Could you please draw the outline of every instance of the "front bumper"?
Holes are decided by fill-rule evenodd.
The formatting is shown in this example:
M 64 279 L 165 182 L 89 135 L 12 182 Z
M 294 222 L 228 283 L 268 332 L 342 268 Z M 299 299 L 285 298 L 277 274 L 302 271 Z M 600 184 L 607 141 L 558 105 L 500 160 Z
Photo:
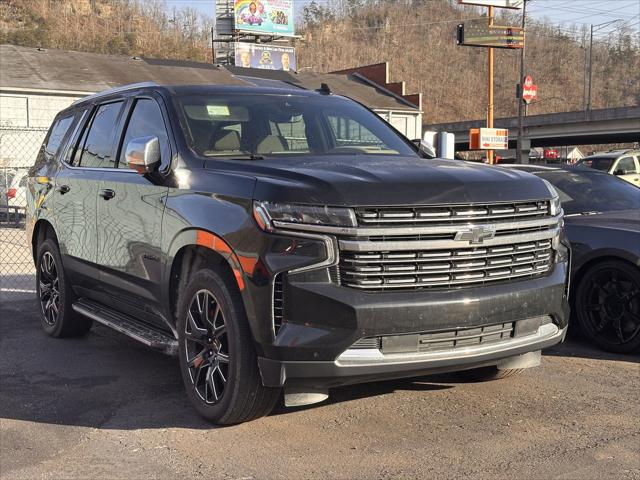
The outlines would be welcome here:
M 275 387 L 282 386 L 307 388 L 320 390 L 336 386 L 397 378 L 408 377 L 462 370 L 497 364 L 500 360 L 547 348 L 564 340 L 568 327 L 560 328 L 552 322 L 539 327 L 534 334 L 493 345 L 471 347 L 437 352 L 383 355 L 378 349 L 364 350 L 347 350 L 334 361 L 281 361 L 259 358 L 259 363 L 265 385 Z
M 416 292 L 367 293 L 329 283 L 298 281 L 293 275 L 285 288 L 285 322 L 273 343 L 262 346 L 259 363 L 264 385 L 287 386 L 322 388 L 340 385 L 472 368 L 485 365 L 495 365 L 499 360 L 548 347 L 562 341 L 566 332 L 569 310 L 566 293 L 567 263 L 556 263 L 550 275 L 514 282 L 469 288 Z M 548 317 L 552 322 L 541 325 L 535 333 L 518 337 L 494 344 L 423 353 L 382 354 L 380 350 L 355 350 L 350 348 L 355 342 L 365 337 L 392 336 L 465 329 L 530 319 L 536 317 Z

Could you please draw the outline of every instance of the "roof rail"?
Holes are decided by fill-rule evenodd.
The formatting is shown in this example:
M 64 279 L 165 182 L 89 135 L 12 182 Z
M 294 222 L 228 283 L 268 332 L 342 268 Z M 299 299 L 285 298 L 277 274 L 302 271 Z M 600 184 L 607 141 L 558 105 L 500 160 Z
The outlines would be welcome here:
M 124 92 L 129 90 L 147 87 L 155 87 L 160 86 L 155 82 L 148 81 L 142 82 L 129 84 L 111 88 L 77 99 L 72 104 L 94 99 L 104 96 L 116 93 Z

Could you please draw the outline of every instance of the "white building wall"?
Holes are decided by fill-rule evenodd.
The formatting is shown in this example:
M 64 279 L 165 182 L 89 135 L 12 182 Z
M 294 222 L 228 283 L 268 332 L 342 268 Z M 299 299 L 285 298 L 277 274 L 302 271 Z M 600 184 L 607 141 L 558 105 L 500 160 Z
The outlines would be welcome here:
M 57 113 L 68 106 L 80 96 L 51 95 L 44 93 L 24 93 L 26 94 L 0 92 L 0 127 L 4 128 L 11 127 L 48 128 Z
M 412 140 L 417 139 L 422 137 L 421 128 L 422 130 L 422 114 L 418 113 L 400 112 L 376 110 L 376 113 L 402 133 L 408 138 Z
M 64 95 L 52 95 L 44 93 L 16 93 L 0 92 L 0 168 L 24 168 L 33 165 L 41 145 L 51 124 L 57 113 L 68 106 L 80 96 Z

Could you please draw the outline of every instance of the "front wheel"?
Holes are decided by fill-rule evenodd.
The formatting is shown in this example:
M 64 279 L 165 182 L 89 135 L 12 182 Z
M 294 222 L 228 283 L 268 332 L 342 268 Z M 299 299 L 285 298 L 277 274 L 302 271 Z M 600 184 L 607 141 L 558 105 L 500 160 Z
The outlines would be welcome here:
M 608 260 L 591 267 L 582 277 L 576 289 L 575 302 L 575 317 L 582 333 L 591 341 L 602 349 L 617 353 L 630 353 L 640 348 L 640 270 L 635 266 L 619 260 Z
M 219 425 L 240 423 L 264 416 L 271 412 L 279 396 L 280 389 L 263 387 L 251 335 L 239 293 L 229 287 L 217 271 L 206 268 L 198 271 L 179 294 L 178 323 L 179 361 L 184 384 L 189 398 L 202 417 Z

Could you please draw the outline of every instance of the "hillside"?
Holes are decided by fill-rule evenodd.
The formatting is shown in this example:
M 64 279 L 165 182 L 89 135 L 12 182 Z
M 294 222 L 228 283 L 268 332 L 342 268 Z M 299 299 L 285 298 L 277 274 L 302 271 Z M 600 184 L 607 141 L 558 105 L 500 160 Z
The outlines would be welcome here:
M 422 92 L 425 122 L 441 122 L 485 117 L 486 96 L 486 49 L 455 46 L 455 25 L 462 19 L 479 18 L 483 11 L 470 7 L 461 7 L 453 0 L 324 0 L 320 3 L 313 2 L 303 10 L 298 31 L 303 37 L 296 42 L 299 57 L 298 66 L 327 71 L 390 60 L 392 81 L 405 80 L 409 92 Z M 6 0 L 0 4 L 0 42 L 5 43 L 107 53 L 211 61 L 208 34 L 211 22 L 190 8 L 168 12 L 159 2 L 130 0 Z M 560 29 L 549 23 L 535 22 L 528 26 L 527 71 L 537 82 L 540 100 L 529 108 L 530 114 L 583 109 L 586 31 Z M 610 38 L 598 38 L 594 44 L 593 108 L 633 105 L 640 103 L 640 51 L 638 33 L 623 28 Z M 518 76 L 518 51 L 496 50 L 495 116 L 507 116 L 516 113 L 515 86 Z M 511 18 L 500 18 L 495 23 L 517 25 L 520 18 L 512 14 Z

